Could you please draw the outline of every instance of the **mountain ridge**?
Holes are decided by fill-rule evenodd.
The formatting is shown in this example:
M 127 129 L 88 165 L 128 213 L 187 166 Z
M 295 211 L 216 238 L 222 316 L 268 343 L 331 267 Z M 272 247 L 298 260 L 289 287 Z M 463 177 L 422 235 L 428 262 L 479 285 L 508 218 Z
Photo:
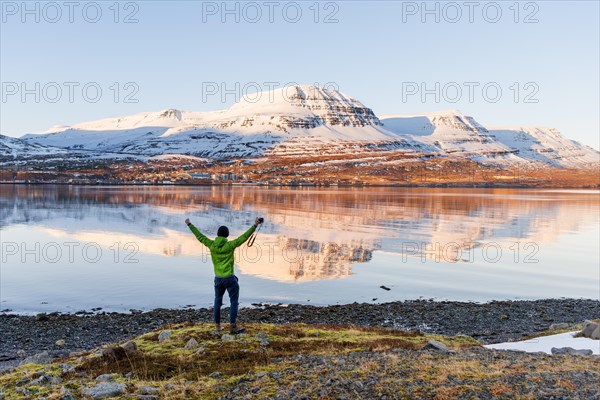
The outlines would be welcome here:
M 485 127 L 473 118 L 455 110 L 415 114 L 394 114 L 378 116 L 361 102 L 336 90 L 307 85 L 297 85 L 243 98 L 230 108 L 218 111 L 200 112 L 169 109 L 85 122 L 71 126 L 56 126 L 42 133 L 25 135 L 19 139 L 23 149 L 27 145 L 61 149 L 65 151 L 82 150 L 88 152 L 107 153 L 148 157 L 173 154 L 220 159 L 272 157 L 283 155 L 307 155 L 338 154 L 374 151 L 403 150 L 413 155 L 445 157 L 471 160 L 485 165 L 508 166 L 523 165 L 541 167 L 570 168 L 586 168 L 600 163 L 600 153 L 592 148 L 566 138 L 557 129 L 546 127 Z M 0 140 L 7 147 L 6 140 Z

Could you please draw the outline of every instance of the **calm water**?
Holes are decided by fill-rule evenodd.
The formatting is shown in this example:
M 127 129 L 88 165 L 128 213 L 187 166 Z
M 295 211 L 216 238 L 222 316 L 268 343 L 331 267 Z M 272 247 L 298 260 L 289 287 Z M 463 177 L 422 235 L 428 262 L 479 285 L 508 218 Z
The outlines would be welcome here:
M 256 216 L 264 216 L 266 221 L 252 247 L 243 246 L 236 255 L 243 306 L 255 302 L 327 304 L 358 302 L 378 302 L 422 298 L 482 301 L 497 299 L 526 299 L 559 297 L 598 298 L 600 289 L 600 194 L 596 191 L 565 191 L 506 189 L 409 189 L 389 188 L 311 189 L 236 187 L 133 187 L 0 186 L 0 231 L 2 246 L 0 277 L 0 308 L 25 313 L 56 310 L 73 311 L 102 307 L 106 310 L 150 309 L 160 307 L 210 306 L 212 299 L 212 266 L 207 252 L 183 223 L 186 217 L 211 237 L 220 225 L 229 225 L 232 236 L 237 236 L 251 224 Z

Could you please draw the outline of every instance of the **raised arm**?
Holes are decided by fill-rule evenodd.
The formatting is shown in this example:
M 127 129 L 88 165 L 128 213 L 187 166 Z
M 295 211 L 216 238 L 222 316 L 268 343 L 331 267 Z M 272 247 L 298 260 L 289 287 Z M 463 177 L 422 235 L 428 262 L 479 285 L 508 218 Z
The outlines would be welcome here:
M 189 219 L 184 220 L 192 232 L 199 241 L 206 246 L 210 248 L 212 245 L 214 241 L 210 239 L 200 232 L 189 220 Z
M 228 242 L 227 245 L 231 246 L 234 248 L 236 248 L 242 245 L 250 236 L 256 229 L 257 225 L 256 224 L 251 227 L 239 237 Z

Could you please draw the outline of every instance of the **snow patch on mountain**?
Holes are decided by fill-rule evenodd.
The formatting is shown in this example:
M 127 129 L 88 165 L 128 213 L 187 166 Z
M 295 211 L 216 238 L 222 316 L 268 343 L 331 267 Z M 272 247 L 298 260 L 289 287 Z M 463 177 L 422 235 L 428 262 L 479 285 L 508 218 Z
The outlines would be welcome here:
M 0 159 L 17 159 L 25 157 L 40 156 L 45 156 L 59 154 L 63 154 L 67 152 L 66 150 L 59 148 L 49 147 L 34 143 L 29 143 L 21 139 L 6 136 L 0 134 Z
M 466 116 L 457 110 L 430 113 L 406 115 L 381 115 L 381 121 L 385 128 L 399 135 L 407 137 L 416 142 L 439 149 L 442 154 L 464 157 L 483 163 L 505 164 L 528 163 L 519 155 L 517 150 L 497 141 L 489 131 L 470 116 Z
M 508 146 L 519 150 L 520 156 L 532 160 L 536 160 L 555 167 L 576 168 L 581 168 L 586 167 L 597 168 L 600 164 L 600 152 L 590 147 L 564 137 L 559 130 L 550 127 L 522 126 L 517 127 L 493 127 L 490 131 L 498 141 Z

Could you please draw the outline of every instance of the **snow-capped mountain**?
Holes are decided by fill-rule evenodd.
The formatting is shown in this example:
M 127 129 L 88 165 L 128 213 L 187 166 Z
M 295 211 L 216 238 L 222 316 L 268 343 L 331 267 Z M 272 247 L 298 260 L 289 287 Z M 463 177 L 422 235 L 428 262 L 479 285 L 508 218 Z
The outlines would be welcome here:
M 416 115 L 386 115 L 378 118 L 374 112 L 358 101 L 337 91 L 308 85 L 299 85 L 256 94 L 243 98 L 229 109 L 211 112 L 191 112 L 172 109 L 89 122 L 70 126 L 57 126 L 43 133 L 24 135 L 22 141 L 31 145 L 39 145 L 106 154 L 154 156 L 166 154 L 176 154 L 219 159 L 232 158 L 282 157 L 349 154 L 394 151 L 396 157 L 402 158 L 402 154 L 464 158 L 486 164 L 505 165 L 522 164 L 559 167 L 589 166 L 600 154 L 595 150 L 564 138 L 558 131 L 544 128 L 528 128 L 513 134 L 511 129 L 490 131 L 473 119 L 454 110 Z
M 548 127 L 492 127 L 490 132 L 501 142 L 505 145 L 519 150 L 519 155 L 529 160 L 536 160 L 555 167 L 563 167 L 578 168 L 588 166 L 594 167 L 600 165 L 600 153 L 591 147 L 569 139 L 563 136 L 557 129 Z
M 382 128 L 381 123 L 371 109 L 337 91 L 310 86 L 295 86 L 263 93 L 257 98 L 245 98 L 227 110 L 211 112 L 189 112 L 170 109 L 153 113 L 142 113 L 124 117 L 105 119 L 68 127 L 59 126 L 41 134 L 30 134 L 23 137 L 27 142 L 61 147 L 71 149 L 148 155 L 171 154 L 183 154 L 201 157 L 224 158 L 258 157 L 266 154 L 293 154 L 313 150 L 318 154 L 329 147 L 351 151 L 374 143 L 384 144 L 384 148 L 404 148 L 422 151 L 420 143 L 410 143 L 404 138 Z
M 381 120 L 385 128 L 400 135 L 408 136 L 413 141 L 439 149 L 441 154 L 458 155 L 480 162 L 503 163 L 518 163 L 527 162 L 519 154 L 518 148 L 507 146 L 499 141 L 484 127 L 471 117 L 463 115 L 459 110 L 452 110 L 418 115 L 382 115 Z
M 31 157 L 41 156 L 64 155 L 69 151 L 61 148 L 45 146 L 34 142 L 29 142 L 22 139 L 5 136 L 0 134 L 0 160 L 19 160 Z

